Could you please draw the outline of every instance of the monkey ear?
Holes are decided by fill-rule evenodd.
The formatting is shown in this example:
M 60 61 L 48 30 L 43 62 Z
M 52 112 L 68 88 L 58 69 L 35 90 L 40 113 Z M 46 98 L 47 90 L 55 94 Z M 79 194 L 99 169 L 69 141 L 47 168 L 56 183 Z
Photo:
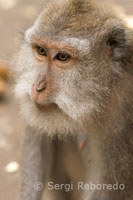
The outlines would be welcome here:
M 114 27 L 116 28 L 112 29 L 111 33 L 109 33 L 107 41 L 107 45 L 109 45 L 111 53 L 111 56 L 114 61 L 121 63 L 121 66 L 124 70 L 132 72 L 133 64 L 133 31 L 127 28 L 118 28 Z
M 108 38 L 107 43 L 110 47 L 111 51 L 111 55 L 112 55 L 114 61 L 120 61 L 124 59 L 126 55 L 126 38 L 125 29 L 119 28 L 114 28 L 111 33 L 110 32 Z

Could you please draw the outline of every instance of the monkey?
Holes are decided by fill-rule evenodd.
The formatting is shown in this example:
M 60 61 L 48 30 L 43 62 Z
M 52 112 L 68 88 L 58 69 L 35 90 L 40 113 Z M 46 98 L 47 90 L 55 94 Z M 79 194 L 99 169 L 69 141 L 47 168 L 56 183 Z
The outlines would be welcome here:
M 133 153 L 133 92 L 132 88 L 133 82 L 133 32 L 115 12 L 102 3 L 94 0 L 62 0 L 56 1 L 54 0 L 47 3 L 44 8 L 35 21 L 25 32 L 21 47 L 16 59 L 15 72 L 16 77 L 15 94 L 20 106 L 20 111 L 25 121 L 25 136 L 23 148 L 23 167 L 22 171 L 20 195 L 19 200 L 41 200 L 44 191 L 45 200 L 49 196 L 51 200 L 64 200 L 68 199 L 77 200 L 133 200 L 133 191 L 132 187 L 133 181 L 133 161 L 132 157 Z M 75 188 L 66 193 L 65 189 L 51 189 L 51 182 L 55 184 L 74 184 Z M 41 188 L 36 188 L 36 183 L 41 183 Z M 80 141 L 83 141 L 83 145 L 80 145 Z

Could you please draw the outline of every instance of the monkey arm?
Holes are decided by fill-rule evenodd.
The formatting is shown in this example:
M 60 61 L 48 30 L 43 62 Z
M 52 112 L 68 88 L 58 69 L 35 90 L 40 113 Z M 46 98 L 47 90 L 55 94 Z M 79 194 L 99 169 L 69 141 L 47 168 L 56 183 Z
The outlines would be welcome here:
M 26 135 L 24 140 L 23 151 L 23 165 L 22 170 L 20 195 L 20 200 L 40 200 L 42 195 L 43 189 L 48 178 L 51 162 L 51 152 L 50 145 L 44 135 L 36 133 L 37 132 L 29 127 L 26 130 Z

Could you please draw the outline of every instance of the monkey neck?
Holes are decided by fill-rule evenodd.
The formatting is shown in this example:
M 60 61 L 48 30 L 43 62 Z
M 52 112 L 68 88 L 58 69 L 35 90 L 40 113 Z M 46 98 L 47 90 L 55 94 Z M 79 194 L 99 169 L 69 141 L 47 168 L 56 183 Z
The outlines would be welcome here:
M 131 102 L 132 100 L 131 84 L 130 77 L 126 77 L 129 79 L 122 79 L 112 90 L 109 97 L 106 105 L 102 113 L 96 115 L 94 122 L 96 122 L 90 126 L 86 131 L 88 136 L 88 150 L 87 154 L 89 162 L 89 168 L 88 175 L 90 179 L 93 183 L 107 183 L 115 184 L 116 182 L 125 183 L 128 178 L 131 179 L 125 173 L 121 174 L 121 169 L 124 173 L 126 160 L 131 160 L 129 152 L 128 152 L 131 145 L 129 141 L 131 140 L 132 129 L 130 128 L 132 124 L 131 120 L 131 116 L 132 112 L 131 106 L 133 102 Z M 127 148 L 126 142 L 129 142 L 129 148 Z M 129 162 L 129 166 L 126 169 L 131 167 Z M 113 169 L 119 169 L 117 170 L 111 170 Z
M 132 101 L 132 90 L 131 92 L 132 84 L 132 77 L 125 75 L 125 77 L 121 78 L 121 80 L 114 85 L 107 100 L 107 102 L 100 116 L 99 115 L 100 119 L 99 120 L 102 127 L 102 129 L 103 133 L 106 129 L 111 130 L 114 134 L 117 133 L 117 134 L 119 133 L 126 128 L 128 122 L 130 121 L 131 115 L 132 106 L 131 106 L 133 102 Z

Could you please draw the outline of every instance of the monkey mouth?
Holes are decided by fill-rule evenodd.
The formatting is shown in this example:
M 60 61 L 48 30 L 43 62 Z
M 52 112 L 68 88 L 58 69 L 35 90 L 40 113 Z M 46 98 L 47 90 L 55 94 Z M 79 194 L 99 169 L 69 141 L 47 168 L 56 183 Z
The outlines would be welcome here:
M 43 105 L 36 103 L 35 104 L 35 105 L 40 111 L 45 112 L 50 111 L 59 110 L 59 108 L 57 104 L 53 103 Z

